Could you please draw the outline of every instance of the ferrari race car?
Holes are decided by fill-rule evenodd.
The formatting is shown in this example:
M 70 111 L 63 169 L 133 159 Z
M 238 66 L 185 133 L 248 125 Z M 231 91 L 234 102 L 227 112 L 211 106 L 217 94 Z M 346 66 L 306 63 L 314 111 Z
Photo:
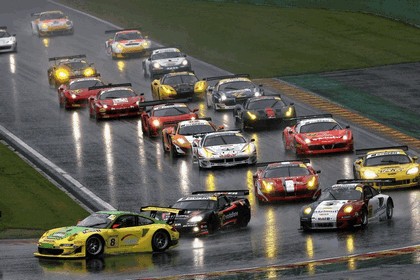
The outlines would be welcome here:
M 143 92 L 139 95 L 133 90 L 130 83 L 123 84 L 111 84 L 100 86 L 96 86 L 88 88 L 89 91 L 95 90 L 99 90 L 95 96 L 91 96 L 88 100 L 89 112 L 90 117 L 97 120 L 107 118 L 113 118 L 135 116 L 140 116 L 142 113 L 142 107 L 139 105 L 144 102 Z
M 415 187 L 420 185 L 420 164 L 416 162 L 418 158 L 417 156 L 411 156 L 407 154 L 408 148 L 407 146 L 396 146 L 392 147 L 386 147 L 367 149 L 362 149 L 356 150 L 356 155 L 363 155 L 355 161 L 353 167 L 354 177 L 361 179 L 394 179 L 389 182 L 378 182 L 373 184 L 373 188 L 391 189 L 398 188 Z
M 256 196 L 259 202 L 289 201 L 296 200 L 311 199 L 319 187 L 319 170 L 314 170 L 310 163 L 310 159 L 302 159 L 300 160 L 292 160 L 280 161 L 269 163 L 258 163 L 259 166 L 264 166 L 264 168 L 258 170 L 253 176 L 253 182 Z
M 209 119 L 205 119 L 201 118 L 199 119 L 183 121 L 179 122 L 173 126 L 168 126 L 162 130 L 162 141 L 163 147 L 165 152 L 170 152 L 171 157 L 175 157 L 179 155 L 187 155 L 191 153 L 192 142 L 200 140 L 202 136 L 208 133 L 218 131 L 223 129 L 223 125 L 218 127 Z
M 7 27 L 5 26 L 0 26 L 0 53 L 7 52 L 17 52 L 17 45 L 16 34 L 14 34 L 12 35 L 7 32 Z
M 71 77 L 68 83 L 61 85 L 58 89 L 58 95 L 59 103 L 60 107 L 64 107 L 66 109 L 77 108 L 82 107 L 86 107 L 88 102 L 89 97 L 96 95 L 100 89 L 89 90 L 89 88 L 97 86 L 102 86 L 104 85 L 102 81 L 98 76 L 90 77 L 77 76 L 75 77 Z
M 142 126 L 142 132 L 150 137 L 158 137 L 162 129 L 167 125 L 173 126 L 178 122 L 186 120 L 193 120 L 198 118 L 197 111 L 198 113 L 198 108 L 192 110 L 184 103 L 178 103 L 181 102 L 185 102 L 187 99 L 180 99 L 176 100 L 173 100 L 173 102 L 163 101 L 152 101 L 146 102 L 141 105 L 142 107 L 153 106 L 151 110 L 147 110 L 141 114 Z
M 336 184 L 323 190 L 319 189 L 315 195 L 318 199 L 311 204 L 303 207 L 300 212 L 300 222 L 302 230 L 319 229 L 332 229 L 336 228 L 340 229 L 351 228 L 360 226 L 362 228 L 366 227 L 369 221 L 374 220 L 381 220 L 392 219 L 394 204 L 391 197 L 380 193 L 371 186 L 372 181 L 366 180 L 345 180 L 338 180 Z
M 183 213 L 176 216 L 174 224 L 175 228 L 182 234 L 191 234 L 197 236 L 211 234 L 219 230 L 233 226 L 238 227 L 246 227 L 251 219 L 251 208 L 248 199 L 244 197 L 249 194 L 249 190 L 223 190 L 219 191 L 205 191 L 193 192 L 191 195 L 181 198 L 171 207 L 177 209 L 182 209 Z
M 100 211 L 92 214 L 81 221 L 75 226 L 71 226 L 52 229 L 44 233 L 38 241 L 38 250 L 34 255 L 38 257 L 63 258 L 90 258 L 99 257 L 103 255 L 140 252 L 162 252 L 177 244 L 179 239 L 179 233 L 172 225 L 175 217 L 179 210 L 168 208 L 160 208 L 169 214 L 167 221 L 161 221 L 145 215 L 137 213 L 122 211 Z
M 60 11 L 46 11 L 38 13 L 33 13 L 30 15 L 37 18 L 31 22 L 32 32 L 40 37 L 45 36 L 56 34 L 73 34 L 74 31 L 73 22 L 66 16 Z
M 239 123 L 242 130 L 249 128 L 256 128 L 270 124 L 277 125 L 284 122 L 285 120 L 289 120 L 296 117 L 296 111 L 293 103 L 287 104 L 282 100 L 280 96 L 259 96 L 247 99 L 244 105 L 238 104 L 234 107 L 233 114 L 235 121 Z
M 90 77 L 98 75 L 96 68 L 93 65 L 93 63 L 89 63 L 86 59 L 86 55 L 72 55 L 74 56 L 53 57 L 48 59 L 54 63 L 47 71 L 48 79 L 50 85 L 57 87 L 62 84 L 68 83 L 71 76 L 81 76 Z
M 293 126 L 285 128 L 283 132 L 283 141 L 286 152 L 293 149 L 297 155 L 306 154 L 321 154 L 339 152 L 349 152 L 353 151 L 353 137 L 352 132 L 348 126 L 344 128 L 337 122 L 333 119 L 331 114 L 325 114 L 323 115 L 313 115 L 298 117 L 294 119 L 297 120 L 297 124 Z
M 176 72 L 180 72 L 185 71 L 192 72 L 191 64 L 184 53 L 180 52 L 180 50 L 176 48 L 165 47 L 163 48 L 158 48 L 153 50 L 149 58 L 143 60 L 142 65 L 144 77 L 150 77 L 154 79 L 163 75 L 167 73 Z
M 154 100 L 158 100 L 179 98 L 192 97 L 201 94 L 205 91 L 204 82 L 199 80 L 194 73 L 190 72 L 175 72 L 166 74 L 159 79 L 154 80 L 151 84 L 151 89 L 152 95 Z
M 209 168 L 221 166 L 226 167 L 245 164 L 255 164 L 257 161 L 257 151 L 252 138 L 249 142 L 238 130 L 234 131 L 222 131 L 210 133 L 203 136 L 201 140 L 192 144 L 192 149 L 193 161 L 197 162 L 199 168 Z
M 215 111 L 222 109 L 233 109 L 236 104 L 244 103 L 248 98 L 261 96 L 265 94 L 262 85 L 255 85 L 249 78 L 249 74 L 235 74 L 237 75 L 232 75 L 212 77 L 204 78 L 206 91 L 205 98 L 208 109 L 212 106 Z M 208 85 L 210 81 L 214 85 Z
M 134 29 L 121 29 L 117 30 L 108 30 L 104 33 L 115 33 L 114 37 L 109 39 L 105 42 L 105 46 L 107 51 L 111 55 L 113 59 L 120 58 L 124 58 L 130 56 L 141 56 L 147 53 L 151 46 L 151 41 L 147 37 L 143 37 L 142 33 L 138 30 Z

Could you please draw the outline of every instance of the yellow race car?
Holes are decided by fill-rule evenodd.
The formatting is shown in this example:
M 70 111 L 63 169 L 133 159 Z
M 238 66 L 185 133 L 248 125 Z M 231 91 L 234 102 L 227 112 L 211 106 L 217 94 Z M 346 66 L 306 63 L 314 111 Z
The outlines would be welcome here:
M 392 179 L 392 181 L 383 183 L 374 183 L 372 187 L 386 189 L 403 188 L 419 186 L 420 177 L 419 168 L 420 164 L 416 162 L 418 158 L 417 156 L 411 156 L 407 154 L 408 148 L 407 146 L 396 146 L 392 147 L 386 147 L 367 149 L 362 149 L 356 150 L 356 155 L 363 155 L 354 162 L 353 171 L 355 179 Z
M 176 72 L 170 73 L 163 75 L 160 79 L 156 79 L 152 81 L 151 86 L 151 90 L 154 101 L 155 100 L 172 99 L 193 97 L 203 93 L 206 89 L 206 85 L 204 81 L 200 81 L 193 72 L 182 71 L 184 72 Z
M 177 209 L 158 207 L 148 207 L 140 209 L 143 211 L 148 211 L 153 214 L 147 215 L 138 213 L 123 211 L 100 211 L 92 214 L 84 219 L 75 226 L 62 227 L 50 230 L 44 233 L 38 241 L 38 251 L 33 254 L 38 257 L 61 258 L 90 258 L 99 257 L 103 255 L 112 254 L 143 252 L 162 252 L 173 246 L 177 245 L 179 238 L 179 232 L 172 226 L 176 215 L 181 211 Z M 155 218 L 157 211 L 163 211 L 169 213 L 169 217 L 164 221 Z
M 66 56 L 49 58 L 49 61 L 54 63 L 52 64 L 47 71 L 48 79 L 50 85 L 54 85 L 56 87 L 69 82 L 70 78 L 79 77 L 89 77 L 98 76 L 99 74 L 93 64 L 88 62 L 85 54 L 80 55 Z

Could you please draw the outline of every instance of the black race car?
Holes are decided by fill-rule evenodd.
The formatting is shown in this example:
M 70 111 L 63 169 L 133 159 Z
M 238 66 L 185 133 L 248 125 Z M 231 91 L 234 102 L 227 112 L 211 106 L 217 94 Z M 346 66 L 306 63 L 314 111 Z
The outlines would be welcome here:
M 268 124 L 279 124 L 286 120 L 296 117 L 296 111 L 293 102 L 287 105 L 280 96 L 259 96 L 250 98 L 243 104 L 245 105 L 238 104 L 234 107 L 233 114 L 235 121 L 239 123 L 242 130 L 249 128 L 256 128 Z
M 227 190 L 223 191 L 207 191 L 193 192 L 191 195 L 181 198 L 171 207 L 184 210 L 182 215 L 178 215 L 175 219 L 174 227 L 181 233 L 190 234 L 197 236 L 205 235 L 213 233 L 218 230 L 233 226 L 240 227 L 246 227 L 251 218 L 251 210 L 249 200 L 243 196 L 249 195 L 249 190 Z
M 47 72 L 49 83 L 50 85 L 54 85 L 56 87 L 60 86 L 61 84 L 65 84 L 69 82 L 70 77 L 75 76 L 79 76 L 88 77 L 97 76 L 98 74 L 96 69 L 93 65 L 93 63 L 89 63 L 86 59 L 86 55 L 80 55 L 67 56 L 59 57 L 55 57 L 49 58 L 49 61 L 53 61 L 55 63 L 50 66 Z

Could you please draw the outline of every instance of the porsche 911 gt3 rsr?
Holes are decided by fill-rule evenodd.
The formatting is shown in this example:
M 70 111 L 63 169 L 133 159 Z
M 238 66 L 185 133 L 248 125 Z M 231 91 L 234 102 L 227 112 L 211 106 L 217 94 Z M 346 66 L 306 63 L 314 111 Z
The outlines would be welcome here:
M 141 31 L 134 29 L 121 29 L 117 30 L 108 30 L 104 33 L 115 33 L 114 37 L 109 39 L 105 42 L 105 46 L 107 50 L 111 55 L 113 59 L 119 58 L 123 58 L 131 56 L 141 56 L 145 54 L 150 50 L 151 46 L 151 41 L 142 35 Z
M 16 34 L 14 34 L 12 35 L 7 32 L 7 27 L 5 26 L 0 26 L 0 53 L 7 52 L 17 52 L 17 45 Z
M 203 136 L 201 140 L 197 142 L 193 142 L 192 148 L 193 160 L 197 162 L 199 168 L 225 167 L 247 164 L 251 165 L 257 163 L 257 151 L 252 138 L 249 142 L 239 131 L 222 131 L 218 132 L 209 133 Z
M 142 65 L 144 77 L 150 77 L 154 79 L 168 73 L 175 72 L 181 72 L 183 71 L 192 72 L 191 64 L 186 55 L 176 48 L 163 47 L 165 48 L 158 48 L 153 50 L 149 58 L 143 60 Z
M 177 244 L 179 239 L 179 233 L 171 224 L 179 210 L 168 208 L 162 208 L 166 213 L 170 213 L 167 222 L 158 220 L 143 214 L 123 211 L 100 211 L 92 214 L 80 222 L 75 226 L 71 226 L 52 229 L 45 232 L 38 241 L 38 251 L 33 254 L 38 257 L 61 258 L 86 258 L 99 257 L 103 255 L 140 252 L 162 252 Z
M 175 72 L 166 74 L 159 79 L 152 81 L 151 86 L 152 95 L 154 100 L 195 97 L 201 94 L 205 91 L 204 82 L 199 80 L 194 73 L 190 72 Z
M 378 182 L 373 184 L 374 188 L 391 189 L 400 188 L 415 187 L 420 185 L 420 164 L 417 162 L 418 158 L 417 156 L 411 156 L 407 154 L 408 148 L 407 146 L 396 146 L 392 147 L 382 147 L 367 149 L 362 149 L 356 150 L 356 155 L 363 155 L 354 162 L 353 170 L 355 178 L 366 179 L 393 179 L 388 182 Z
M 73 22 L 66 16 L 60 11 L 47 11 L 38 13 L 33 13 L 30 15 L 37 18 L 31 22 L 32 32 L 36 34 L 40 37 L 45 36 L 56 34 L 73 34 L 74 31 Z
M 58 89 L 58 96 L 60 107 L 64 107 L 66 109 L 78 108 L 87 106 L 88 100 L 91 97 L 96 95 L 100 89 L 94 89 L 89 90 L 89 88 L 97 86 L 102 86 L 104 85 L 102 81 L 98 76 L 94 77 L 82 77 L 71 77 L 68 83 L 61 85 Z
M 299 160 L 289 160 L 266 163 L 258 163 L 259 166 L 264 166 L 264 168 L 260 169 L 254 174 L 253 179 L 255 194 L 259 202 L 289 201 L 296 200 L 311 199 L 319 187 L 319 170 L 314 170 L 310 163 L 310 159 L 303 159 Z
M 322 190 L 318 190 L 316 196 L 320 195 L 317 200 L 311 204 L 303 207 L 300 212 L 300 222 L 302 230 L 319 229 L 333 229 L 337 228 L 341 229 L 357 227 L 366 227 L 369 221 L 391 219 L 393 215 L 394 202 L 391 197 L 380 193 L 370 185 L 372 182 L 368 180 L 351 180 L 346 179 L 337 181 L 337 184 Z
M 344 128 L 336 121 L 333 119 L 331 114 L 326 114 L 322 115 L 312 115 L 299 117 L 295 118 L 297 124 L 293 126 L 285 128 L 283 132 L 283 141 L 285 150 L 294 150 L 297 155 L 322 154 L 340 152 L 349 152 L 353 151 L 353 135 L 348 125 Z

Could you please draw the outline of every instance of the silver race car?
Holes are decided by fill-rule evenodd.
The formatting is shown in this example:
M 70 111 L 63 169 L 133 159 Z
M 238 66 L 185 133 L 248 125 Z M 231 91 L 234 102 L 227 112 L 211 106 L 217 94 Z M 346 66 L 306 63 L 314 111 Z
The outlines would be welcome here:
M 7 32 L 7 27 L 5 26 L 0 26 L 0 53 L 5 52 L 17 52 L 17 44 L 16 35 L 14 34 L 12 35 Z
M 149 58 L 143 60 L 142 65 L 144 77 L 150 77 L 154 79 L 168 73 L 174 72 L 189 71 L 191 72 L 192 70 L 190 61 L 186 57 L 186 55 L 176 48 L 171 48 L 167 47 L 163 48 L 154 49 L 151 54 Z

